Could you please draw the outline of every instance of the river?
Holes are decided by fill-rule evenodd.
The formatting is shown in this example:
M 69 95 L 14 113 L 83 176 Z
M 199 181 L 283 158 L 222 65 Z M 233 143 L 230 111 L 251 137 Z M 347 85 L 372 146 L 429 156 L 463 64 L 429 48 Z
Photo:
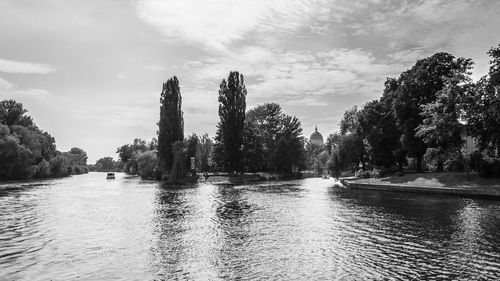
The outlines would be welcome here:
M 118 173 L 116 180 L 106 180 L 104 172 L 53 180 L 0 184 L 0 280 L 378 280 L 382 279 L 395 280 L 500 280 L 500 202 L 455 197 L 339 189 L 334 186 L 334 180 L 312 179 L 233 186 L 201 183 L 191 187 L 167 188 L 154 181 L 144 181 Z

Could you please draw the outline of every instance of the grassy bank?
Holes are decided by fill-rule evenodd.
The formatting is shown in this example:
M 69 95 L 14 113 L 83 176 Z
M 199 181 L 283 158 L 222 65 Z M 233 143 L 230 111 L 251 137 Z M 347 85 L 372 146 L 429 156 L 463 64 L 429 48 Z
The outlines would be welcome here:
M 483 189 L 488 188 L 500 189 L 500 179 L 482 178 L 474 173 L 470 173 L 470 181 L 468 181 L 465 173 L 458 173 L 451 172 L 447 173 L 421 173 L 407 174 L 403 176 L 394 176 L 376 179 L 373 178 L 356 180 L 357 183 L 362 183 L 378 185 L 389 185 L 412 186 L 439 187 L 448 187 L 470 189 L 479 188 Z

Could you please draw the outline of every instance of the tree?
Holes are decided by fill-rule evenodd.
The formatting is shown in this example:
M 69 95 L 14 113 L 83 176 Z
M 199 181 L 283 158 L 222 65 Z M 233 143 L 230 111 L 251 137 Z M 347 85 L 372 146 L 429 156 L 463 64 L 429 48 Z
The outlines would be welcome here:
M 198 152 L 197 159 L 200 159 L 200 164 L 201 170 L 202 172 L 209 171 L 212 164 L 213 142 L 211 138 L 209 137 L 207 133 L 206 133 L 201 136 L 200 141 L 200 149 Z
M 459 84 L 464 78 L 457 77 L 455 78 L 447 79 L 445 86 L 441 90 L 437 92 L 437 97 L 435 101 L 422 106 L 423 110 L 421 114 L 424 119 L 421 124 L 417 127 L 416 136 L 422 139 L 428 146 L 437 152 L 433 154 L 437 157 L 437 171 L 442 171 L 444 161 L 457 155 L 461 155 L 461 150 L 463 142 L 461 135 L 466 125 L 460 123 L 461 115 L 463 111 L 461 106 L 466 91 L 464 86 Z
M 130 144 L 126 144 L 119 147 L 118 146 L 116 153 L 120 154 L 119 155 L 119 157 L 123 163 L 127 163 L 132 156 L 134 152 L 134 149 L 132 145 Z
M 194 133 L 186 139 L 186 158 L 185 165 L 184 169 L 187 171 L 191 171 L 191 157 L 194 157 L 195 161 L 195 169 L 199 168 L 199 162 L 197 156 L 199 154 L 200 146 L 200 141 L 198 136 Z
M 172 146 L 175 141 L 183 141 L 184 137 L 184 128 L 183 113 L 181 109 L 182 101 L 178 80 L 176 76 L 174 76 L 165 83 L 164 82 L 160 100 L 161 105 L 160 110 L 160 115 L 158 137 L 158 141 L 159 163 L 161 171 L 167 171 L 171 169 L 174 161 L 174 157 L 172 153 Z
M 381 166 L 389 168 L 402 160 L 398 156 L 398 152 L 401 148 L 399 141 L 401 134 L 396 126 L 396 122 L 392 110 L 392 101 L 389 93 L 390 89 L 386 81 L 386 89 L 381 100 L 375 100 L 366 104 L 359 113 L 358 118 L 360 129 L 364 137 L 364 147 L 369 163 L 374 166 Z
M 401 140 L 402 145 L 410 157 L 416 158 L 417 171 L 422 171 L 422 158 L 427 148 L 427 146 L 423 139 L 415 135 L 416 129 L 423 122 L 422 111 L 422 106 L 435 101 L 437 92 L 441 90 L 445 83 L 445 79 L 454 77 L 458 73 L 465 73 L 469 71 L 472 63 L 470 59 L 458 58 L 457 60 L 453 55 L 446 53 L 438 53 L 430 57 L 424 59 L 418 60 L 412 68 L 402 73 L 397 82 L 397 86 L 395 98 L 393 104 L 393 108 L 397 126 L 402 133 Z
M 465 103 L 465 111 L 466 113 L 464 118 L 469 125 L 469 131 L 478 141 L 480 149 L 485 151 L 492 156 L 499 157 L 500 155 L 500 46 L 491 49 L 488 53 L 491 58 L 490 63 L 490 67 L 488 75 L 483 77 L 466 92 L 467 100 Z
M 219 94 L 219 113 L 220 121 L 217 126 L 216 143 L 215 145 L 217 154 L 216 160 L 221 162 L 217 163 L 223 167 L 225 171 L 242 171 L 242 154 L 243 136 L 246 105 L 246 98 L 247 92 L 244 83 L 244 76 L 236 71 L 230 72 L 227 81 L 223 79 L 220 85 Z
M 304 140 L 302 134 L 301 122 L 294 116 L 284 115 L 283 113 L 278 132 L 276 137 L 277 143 L 276 150 L 273 154 L 272 165 L 275 171 L 281 173 L 292 173 L 292 166 L 300 167 L 304 167 Z
M 264 162 L 261 162 L 260 170 L 272 170 L 273 166 L 272 161 L 275 157 L 274 154 L 276 150 L 276 141 L 282 121 L 283 113 L 280 105 L 276 103 L 266 103 L 249 110 L 246 115 L 246 121 L 247 125 L 254 133 L 256 138 L 260 139 L 262 145 L 262 149 L 265 151 L 264 156 Z
M 259 134 L 257 129 L 255 128 L 255 124 L 251 122 L 246 119 L 245 122 L 243 136 L 243 146 L 242 151 L 243 165 L 244 169 L 248 172 L 255 172 L 262 171 L 262 169 L 265 165 L 265 153 L 262 140 Z
M 158 170 L 158 160 L 157 151 L 151 150 L 147 150 L 149 151 L 142 152 L 137 156 L 138 170 L 138 175 L 143 179 L 157 179 L 158 177 L 157 168 Z
M 22 104 L 17 102 L 14 100 L 4 100 L 0 102 L 0 123 L 9 126 L 15 125 L 19 125 L 25 127 L 33 127 L 35 126 L 31 117 L 27 115 L 27 110 L 23 108 Z
M 340 155 L 342 159 L 343 156 L 348 166 L 357 166 L 360 162 L 365 169 L 365 148 L 364 137 L 365 135 L 360 124 L 360 112 L 356 106 L 353 107 L 345 112 L 343 117 L 340 122 L 341 144 L 341 151 Z
M 304 153 L 305 161 L 305 165 L 308 170 L 314 170 L 315 168 L 316 162 L 316 158 L 322 151 L 323 150 L 321 146 L 316 145 L 312 144 L 309 140 L 306 139 L 305 142 Z
M 55 140 L 50 134 L 39 129 L 28 114 L 27 110 L 23 108 L 22 104 L 12 100 L 2 100 L 0 104 L 0 179 L 29 179 L 33 177 L 40 178 L 44 178 L 50 176 L 65 176 L 70 174 L 76 166 L 76 171 L 87 171 L 86 164 L 86 154 L 83 150 L 74 148 L 71 152 L 60 153 L 56 149 Z M 75 159 L 75 166 L 69 166 L 71 159 Z
M 96 166 L 99 166 L 98 171 L 110 171 L 114 169 L 115 167 L 114 162 L 112 157 L 103 157 L 96 161 Z

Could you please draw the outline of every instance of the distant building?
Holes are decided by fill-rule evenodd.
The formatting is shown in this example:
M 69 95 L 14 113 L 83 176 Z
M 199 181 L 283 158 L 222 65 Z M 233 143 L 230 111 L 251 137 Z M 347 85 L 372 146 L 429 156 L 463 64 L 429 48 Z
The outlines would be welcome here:
M 324 140 L 322 134 L 318 132 L 317 126 L 316 125 L 315 132 L 312 133 L 310 137 L 310 143 L 314 145 L 316 145 L 322 147 L 324 144 Z

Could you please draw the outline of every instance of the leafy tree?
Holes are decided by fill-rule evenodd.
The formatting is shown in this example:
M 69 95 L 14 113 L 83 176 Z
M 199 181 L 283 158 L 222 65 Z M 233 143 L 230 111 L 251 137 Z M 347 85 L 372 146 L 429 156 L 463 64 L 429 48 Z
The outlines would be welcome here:
M 491 58 L 490 63 L 490 67 L 488 75 L 483 77 L 471 88 L 467 92 L 467 100 L 465 103 L 465 114 L 464 118 L 469 126 L 469 131 L 478 141 L 481 150 L 486 150 L 492 156 L 500 157 L 500 66 L 500 46 L 491 49 L 488 53 Z
M 248 118 L 245 122 L 243 136 L 243 146 L 242 150 L 243 166 L 247 172 L 255 172 L 262 171 L 263 166 L 266 166 L 264 161 L 265 157 L 265 153 L 262 140 L 256 128 L 254 123 L 248 121 Z
M 51 159 L 50 163 L 51 169 L 51 176 L 56 177 L 61 177 L 69 175 L 70 164 L 68 159 L 61 154 L 58 155 Z
M 198 136 L 194 133 L 192 135 L 187 138 L 186 145 L 186 154 L 185 156 L 187 161 L 185 161 L 185 165 L 184 169 L 187 171 L 191 171 L 191 157 L 195 157 L 195 169 L 199 169 L 200 167 L 199 159 L 198 159 L 197 155 L 199 155 L 200 147 L 200 140 Z
M 197 159 L 200 159 L 200 164 L 201 170 L 202 172 L 209 171 L 212 164 L 212 155 L 214 143 L 207 133 L 204 133 L 200 138 L 200 149 L 197 153 Z
M 49 162 L 44 159 L 41 159 L 43 160 L 38 163 L 36 168 L 36 172 L 34 176 L 36 178 L 45 178 L 49 177 L 51 173 L 50 164 Z
M 423 122 L 422 111 L 422 106 L 435 101 L 437 92 L 443 88 L 446 78 L 452 78 L 458 73 L 465 73 L 470 69 L 472 62 L 468 59 L 460 58 L 456 59 L 453 55 L 446 53 L 438 53 L 430 57 L 420 60 L 410 69 L 402 73 L 397 82 L 398 85 L 393 105 L 394 114 L 396 118 L 396 123 L 402 134 L 401 139 L 402 146 L 407 152 L 409 157 L 415 157 L 417 166 L 417 171 L 422 171 L 422 158 L 427 148 L 427 146 L 423 139 L 415 135 L 416 129 Z
M 220 85 L 219 94 L 219 115 L 220 119 L 216 136 L 215 150 L 217 154 L 215 158 L 219 165 L 223 167 L 225 171 L 242 171 L 242 152 L 243 138 L 247 92 L 244 83 L 244 79 L 243 75 L 236 72 L 230 72 L 227 81 L 223 79 Z
M 138 154 L 137 158 L 138 168 L 138 175 L 143 179 L 157 179 L 158 177 L 158 162 L 159 160 L 157 155 L 157 151 L 151 150 L 143 152 L 142 152 Z
M 248 111 L 246 115 L 246 122 L 249 127 L 254 133 L 256 138 L 262 142 L 262 148 L 265 152 L 264 157 L 265 162 L 261 162 L 262 164 L 260 169 L 265 170 L 273 170 L 272 158 L 273 160 L 275 158 L 274 154 L 276 150 L 276 141 L 282 122 L 283 113 L 280 105 L 276 103 L 266 103 L 256 107 Z
M 362 164 L 363 168 L 365 167 L 365 154 L 364 133 L 360 124 L 360 112 L 356 106 L 353 107 L 345 112 L 343 117 L 340 122 L 340 132 L 343 137 L 341 139 L 341 147 L 340 154 L 341 158 L 346 161 L 347 166 L 357 166 L 358 162 Z
M 4 100 L 0 102 L 0 123 L 9 126 L 15 125 L 19 125 L 25 127 L 33 127 L 35 126 L 31 117 L 27 114 L 27 110 L 23 108 L 22 104 L 17 102 L 14 100 Z
M 165 83 L 163 83 L 163 89 L 161 93 L 160 104 L 161 102 L 158 138 L 159 163 L 161 171 L 167 171 L 172 168 L 174 157 L 172 153 L 172 146 L 175 141 L 183 141 L 184 137 L 184 128 L 183 113 L 181 109 L 182 101 L 179 85 L 179 81 L 175 75 Z
M 392 112 L 391 101 L 386 100 L 389 99 L 385 93 L 383 97 L 380 101 L 377 100 L 367 103 L 359 113 L 358 118 L 360 129 L 363 133 L 364 139 L 364 147 L 371 165 L 378 166 L 383 166 L 389 168 L 400 160 L 397 153 L 401 148 L 399 140 L 401 134 L 396 126 L 396 122 Z
M 310 170 L 314 170 L 317 165 L 317 157 L 323 150 L 322 146 L 314 145 L 308 140 L 306 140 L 305 143 L 304 156 L 305 154 L 305 164 L 307 169 Z
M 272 161 L 272 165 L 275 171 L 281 173 L 292 173 L 292 166 L 300 167 L 304 167 L 304 140 L 302 136 L 302 130 L 300 121 L 294 116 L 282 115 L 278 133 L 276 137 L 277 143 L 275 152 Z
M 134 152 L 134 147 L 130 144 L 126 144 L 119 147 L 118 146 L 116 153 L 118 153 L 120 158 L 122 162 L 127 163 L 127 162 L 132 156 Z
M 110 171 L 114 169 L 115 167 L 115 165 L 112 157 L 105 157 L 98 159 L 96 162 L 96 166 L 98 166 L 98 171 Z
M 83 150 L 75 148 L 69 152 L 61 153 L 57 151 L 54 138 L 49 134 L 41 130 L 36 126 L 31 118 L 21 104 L 13 100 L 4 100 L 0 102 L 0 179 L 28 179 L 34 177 L 39 178 L 43 178 L 51 176 L 65 176 L 70 174 L 74 171 L 79 172 L 87 172 L 86 162 L 87 156 Z
M 444 161 L 454 155 L 461 154 L 461 150 L 463 142 L 461 135 L 466 126 L 460 123 L 462 109 L 461 106 L 466 91 L 464 86 L 458 84 L 463 80 L 458 77 L 454 79 L 448 79 L 445 85 L 441 90 L 437 92 L 437 96 L 436 100 L 423 106 L 423 110 L 421 114 L 424 118 L 421 124 L 417 128 L 416 136 L 422 139 L 429 147 L 436 150 L 437 164 L 437 170 L 442 172 Z

